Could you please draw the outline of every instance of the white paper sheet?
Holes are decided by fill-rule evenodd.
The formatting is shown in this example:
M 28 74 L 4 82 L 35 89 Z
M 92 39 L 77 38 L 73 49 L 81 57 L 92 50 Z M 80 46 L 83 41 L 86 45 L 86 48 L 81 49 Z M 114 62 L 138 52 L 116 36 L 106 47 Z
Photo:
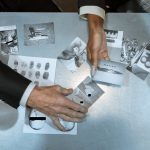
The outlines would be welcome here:
M 14 70 L 28 79 L 32 81 L 38 85 L 40 86 L 53 85 L 54 83 L 55 78 L 56 62 L 58 60 L 51 58 L 46 58 L 34 57 L 22 56 L 10 55 L 8 63 L 8 67 L 9 66 Z
M 122 48 L 123 36 L 123 31 L 117 31 L 113 30 L 105 29 L 106 38 L 107 42 L 107 46 L 112 47 L 118 48 Z
M 102 60 L 99 64 L 96 72 L 93 78 L 94 81 L 102 83 L 111 84 L 121 86 L 123 83 L 124 76 L 125 70 L 125 65 L 117 62 L 112 61 Z

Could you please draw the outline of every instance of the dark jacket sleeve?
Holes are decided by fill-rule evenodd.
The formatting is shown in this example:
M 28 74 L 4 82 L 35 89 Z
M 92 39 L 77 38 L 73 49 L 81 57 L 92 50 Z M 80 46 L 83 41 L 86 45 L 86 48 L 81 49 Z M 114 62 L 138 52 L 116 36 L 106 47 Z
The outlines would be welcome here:
M 78 0 L 78 6 L 79 8 L 83 6 L 97 6 L 102 8 L 107 12 L 116 12 L 118 7 L 125 4 L 125 3 L 129 1 L 130 0 Z
M 31 81 L 22 76 L 13 70 L 9 67 L 5 65 L 0 61 L 0 99 L 1 99 L 11 106 L 15 108 L 17 108 L 19 106 L 20 100 L 25 90 Z
M 105 5 L 106 1 L 104 0 L 78 0 L 78 6 L 79 8 L 83 6 L 98 6 L 104 9 L 105 9 Z

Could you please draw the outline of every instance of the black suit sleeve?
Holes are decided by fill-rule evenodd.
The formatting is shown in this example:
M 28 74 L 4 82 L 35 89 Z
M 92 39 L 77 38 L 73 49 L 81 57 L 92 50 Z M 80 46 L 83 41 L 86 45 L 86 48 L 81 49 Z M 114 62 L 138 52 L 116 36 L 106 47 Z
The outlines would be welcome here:
M 105 6 L 106 0 L 78 0 L 78 6 L 79 8 L 83 6 L 98 6 L 104 9 L 105 9 Z
M 20 100 L 25 90 L 31 81 L 25 78 L 7 66 L 5 65 L 0 61 L 0 99 L 1 99 L 11 106 L 15 108 L 17 108 L 19 106 Z

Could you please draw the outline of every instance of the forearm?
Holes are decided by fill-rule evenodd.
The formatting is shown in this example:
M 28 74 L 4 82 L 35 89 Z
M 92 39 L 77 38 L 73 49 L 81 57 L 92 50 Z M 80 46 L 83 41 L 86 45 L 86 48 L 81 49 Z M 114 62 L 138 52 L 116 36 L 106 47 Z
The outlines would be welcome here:
M 100 17 L 96 15 L 88 14 L 87 17 L 88 21 L 89 33 L 90 35 L 96 33 L 100 33 L 101 32 L 103 28 L 103 24 L 104 20 Z

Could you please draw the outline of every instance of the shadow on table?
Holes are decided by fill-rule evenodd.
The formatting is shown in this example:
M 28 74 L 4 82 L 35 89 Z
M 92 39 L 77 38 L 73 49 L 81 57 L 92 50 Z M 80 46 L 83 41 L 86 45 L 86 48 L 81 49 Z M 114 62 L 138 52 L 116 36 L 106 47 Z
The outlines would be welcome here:
M 61 149 L 70 150 L 76 150 L 80 149 L 85 150 L 112 150 L 135 150 L 135 145 L 129 125 L 126 121 L 120 118 L 113 116 L 107 116 L 97 121 L 93 119 L 93 122 L 90 121 L 79 124 L 78 125 L 78 133 L 76 136 L 64 135 L 55 135 L 51 136 L 47 135 L 41 137 L 41 142 L 44 150 L 45 149 L 49 149 L 53 146 L 53 150 Z
M 2 102 L 0 102 L 0 130 L 6 130 L 14 126 L 17 121 L 18 117 L 18 113 L 15 109 L 11 107 L 6 104 L 5 104 Z

